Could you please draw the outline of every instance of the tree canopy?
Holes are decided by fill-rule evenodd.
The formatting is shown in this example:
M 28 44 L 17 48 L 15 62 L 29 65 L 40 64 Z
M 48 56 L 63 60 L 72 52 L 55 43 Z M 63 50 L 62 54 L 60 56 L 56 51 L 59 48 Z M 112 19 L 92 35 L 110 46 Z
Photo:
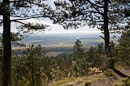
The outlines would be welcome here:
M 53 12 L 49 6 L 45 3 L 47 1 L 43 0 L 0 0 L 0 15 L 2 15 L 2 18 L 0 20 L 0 25 L 3 24 L 3 52 L 4 50 L 3 57 L 4 57 L 3 60 L 3 86 L 11 86 L 11 22 L 15 22 L 20 24 L 21 26 L 20 31 L 25 31 L 27 32 L 31 30 L 43 30 L 47 27 L 49 26 L 42 24 L 37 23 L 35 24 L 31 23 L 33 22 L 28 22 L 26 23 L 21 20 L 26 20 L 34 18 L 34 19 L 39 18 L 44 18 L 52 16 Z
M 117 71 L 114 67 L 114 65 L 111 53 L 110 42 L 110 34 L 111 32 L 118 33 L 125 29 L 126 29 L 124 25 L 129 26 L 129 16 L 128 16 L 130 5 L 129 0 L 120 0 L 122 1 L 116 0 L 68 0 L 68 2 L 59 0 L 55 2 L 56 8 L 57 6 L 57 15 L 60 15 L 52 20 L 59 23 L 65 28 L 67 28 L 71 27 L 76 28 L 82 26 L 88 25 L 94 27 L 96 27 L 101 30 L 104 35 L 103 37 L 101 36 L 104 40 L 105 46 L 105 54 L 106 56 L 109 60 L 109 67 L 111 68 L 117 73 L 122 76 L 122 74 L 118 72 L 115 71 Z

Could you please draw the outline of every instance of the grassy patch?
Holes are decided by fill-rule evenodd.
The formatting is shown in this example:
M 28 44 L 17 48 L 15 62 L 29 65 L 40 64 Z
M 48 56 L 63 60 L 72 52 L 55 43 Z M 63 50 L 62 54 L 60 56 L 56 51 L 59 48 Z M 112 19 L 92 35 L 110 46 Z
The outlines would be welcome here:
M 81 81 L 77 81 L 76 85 L 77 84 L 81 84 L 83 82 Z
M 71 82 L 75 80 L 75 78 L 71 78 L 73 77 L 65 79 L 64 80 L 60 80 L 56 82 L 55 82 L 49 86 L 62 86 L 62 84 L 69 82 Z
M 54 82 L 48 86 L 89 86 L 94 83 L 100 81 L 98 80 L 102 80 L 102 78 L 104 75 L 103 74 L 105 73 L 99 73 L 101 74 L 96 74 L 89 76 L 78 77 L 76 78 L 73 77 L 62 80 L 60 80 L 56 82 Z
M 104 72 L 104 74 L 106 77 L 110 77 L 114 75 L 112 70 L 110 69 L 108 69 L 108 70 Z
M 117 81 L 115 85 L 113 86 L 130 86 L 130 78 L 122 78 L 121 80 Z
M 93 83 L 90 81 L 86 81 L 84 85 L 85 86 L 89 86 Z

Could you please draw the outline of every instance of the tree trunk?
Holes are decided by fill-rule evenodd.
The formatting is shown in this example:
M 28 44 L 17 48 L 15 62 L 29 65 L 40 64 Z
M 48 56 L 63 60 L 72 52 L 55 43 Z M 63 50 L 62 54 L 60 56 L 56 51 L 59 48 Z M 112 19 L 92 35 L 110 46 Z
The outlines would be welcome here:
M 38 86 L 41 86 L 41 80 L 40 79 L 41 78 L 41 71 L 40 68 L 41 66 L 39 62 L 39 81 L 38 81 L 39 82 L 39 85 Z M 41 59 L 40 59 L 41 60 Z M 41 61 L 40 62 L 41 62 Z
M 11 46 L 10 31 L 10 11 L 9 0 L 3 0 L 3 43 L 4 51 L 3 66 L 3 86 L 11 86 Z
M 108 0 L 104 0 L 104 26 L 103 27 L 104 31 L 104 35 L 105 47 L 105 52 L 106 56 L 109 60 L 109 63 L 108 64 L 111 69 L 113 67 L 113 63 L 110 50 L 110 36 L 108 26 Z
M 32 54 L 32 86 L 34 86 L 34 74 L 33 76 L 34 72 L 34 68 L 33 70 L 34 66 L 34 62 L 33 58 L 34 59 Z
M 105 52 L 107 56 L 108 56 L 108 55 L 110 51 L 110 45 L 109 47 L 110 41 L 109 33 L 108 26 L 108 1 L 106 0 L 104 0 L 104 28 L 103 26 L 104 30 L 104 34 L 105 46 Z
M 110 36 L 108 26 L 108 0 L 104 0 L 104 17 L 103 15 L 104 19 L 104 27 L 103 25 L 104 33 L 105 47 L 105 52 L 106 56 L 109 60 L 108 67 L 110 68 L 116 73 L 122 77 L 130 77 L 122 73 L 114 67 L 113 59 L 112 59 L 110 45 Z

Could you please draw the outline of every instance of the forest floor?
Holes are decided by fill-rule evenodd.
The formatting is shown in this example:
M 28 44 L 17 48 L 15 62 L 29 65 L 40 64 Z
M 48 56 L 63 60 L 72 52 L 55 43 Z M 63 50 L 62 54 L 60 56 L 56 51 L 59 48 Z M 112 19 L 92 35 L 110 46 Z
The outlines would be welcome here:
M 62 80 L 56 81 L 54 81 L 48 85 L 51 86 L 130 86 L 130 79 L 128 78 L 123 78 L 118 75 L 111 70 L 109 69 L 106 71 L 101 73 L 95 74 L 89 76 L 77 77 L 78 78 L 70 77 Z M 127 75 L 130 76 L 130 68 L 127 68 L 117 67 L 118 70 Z

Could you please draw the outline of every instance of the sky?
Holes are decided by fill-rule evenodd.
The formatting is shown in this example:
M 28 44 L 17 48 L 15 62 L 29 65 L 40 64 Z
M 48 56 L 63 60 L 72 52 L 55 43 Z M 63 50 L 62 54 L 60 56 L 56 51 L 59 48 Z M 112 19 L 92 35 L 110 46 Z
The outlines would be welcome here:
M 56 24 L 52 24 L 52 20 L 51 22 L 50 20 L 46 18 L 47 19 L 42 20 L 30 19 L 23 22 L 39 23 L 48 25 L 51 26 L 44 31 L 41 32 L 37 31 L 39 32 L 34 32 L 34 34 L 88 34 L 101 33 L 100 30 L 99 30 L 96 28 L 91 28 L 86 25 L 87 26 L 81 27 L 78 29 L 67 29 L 69 30 L 64 29 L 61 25 Z M 19 31 L 15 28 L 17 27 L 16 23 L 12 23 L 11 26 L 11 30 L 12 32 L 16 32 Z M 47 4 L 51 6 L 51 7 L 55 9 L 54 3 L 52 3 L 56 0 L 48 0 Z M 0 33 L 2 33 L 3 29 L 4 28 L 0 27 Z M 0 15 L 0 20 L 2 18 Z
M 90 34 L 101 33 L 100 30 L 99 30 L 96 28 L 91 28 L 86 25 L 86 26 L 78 28 L 79 29 L 68 29 L 68 30 L 63 28 L 61 25 L 56 24 L 52 24 L 52 21 L 48 20 L 50 19 L 38 20 L 34 19 L 30 19 L 23 22 L 39 23 L 48 25 L 51 26 L 46 29 L 44 30 L 46 31 L 40 31 L 42 32 L 36 31 L 35 30 L 34 34 L 41 34 L 39 35 L 44 34 L 50 34 L 48 35 L 55 34 Z M 11 31 L 16 33 L 18 30 L 16 28 L 18 25 L 15 23 L 11 23 Z M 2 25 L 0 28 L 0 33 L 2 33 L 3 29 Z
M 38 22 L 36 23 L 46 24 L 50 26 L 51 27 L 49 27 L 43 32 L 37 33 L 40 34 L 88 34 L 97 33 L 101 33 L 100 30 L 99 30 L 95 28 L 91 28 L 86 25 L 86 26 L 78 28 L 79 29 L 68 29 L 68 30 L 63 28 L 61 25 L 56 24 L 52 24 L 52 23 L 53 22 L 48 19 L 41 20 L 29 19 L 31 20 L 27 20 L 26 22 L 30 22 L 34 23 Z

